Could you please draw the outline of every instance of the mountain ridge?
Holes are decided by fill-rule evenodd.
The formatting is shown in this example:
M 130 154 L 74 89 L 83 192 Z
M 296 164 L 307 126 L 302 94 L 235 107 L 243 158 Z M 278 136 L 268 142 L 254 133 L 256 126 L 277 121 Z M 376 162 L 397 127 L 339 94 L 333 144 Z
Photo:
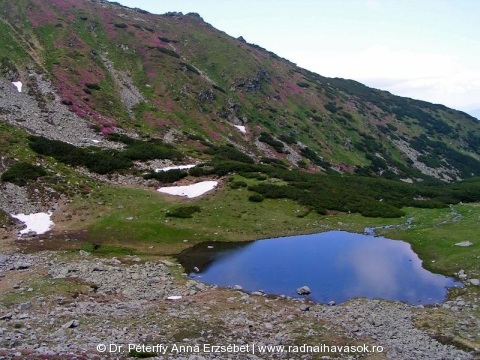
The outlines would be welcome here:
M 146 137 L 174 138 L 186 152 L 201 147 L 192 137 L 200 137 L 214 144 L 230 143 L 259 159 L 263 157 L 283 160 L 292 165 L 312 170 L 349 169 L 363 175 L 378 175 L 411 181 L 433 177 L 449 181 L 480 175 L 478 168 L 480 156 L 480 123 L 468 114 L 440 105 L 393 95 L 386 91 L 370 88 L 356 81 L 337 78 L 327 78 L 296 66 L 291 62 L 259 46 L 230 36 L 214 28 L 195 13 L 184 14 L 175 12 L 159 15 L 105 1 L 65 1 L 19 0 L 14 4 L 2 4 L 2 22 L 6 45 L 1 55 L 4 76 L 11 80 L 29 75 L 23 68 L 27 65 L 35 68 L 51 79 L 54 89 L 63 105 L 103 135 L 122 129 Z M 233 125 L 246 127 L 246 134 L 241 133 Z

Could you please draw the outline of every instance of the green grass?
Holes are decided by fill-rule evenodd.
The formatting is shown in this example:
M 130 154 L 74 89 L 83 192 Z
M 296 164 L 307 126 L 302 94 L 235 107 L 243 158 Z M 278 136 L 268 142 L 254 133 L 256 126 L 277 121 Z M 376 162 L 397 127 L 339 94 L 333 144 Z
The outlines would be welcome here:
M 448 275 L 463 269 L 472 276 L 480 276 L 480 204 L 460 204 L 452 207 L 462 216 L 459 220 L 454 222 L 451 221 L 455 216 L 450 209 L 432 209 L 424 210 L 411 208 L 407 209 L 407 217 L 415 217 L 412 229 L 396 230 L 384 230 L 380 232 L 391 238 L 404 240 L 412 244 L 412 248 L 424 262 L 424 266 L 430 270 Z M 470 241 L 475 244 L 470 247 L 458 247 L 453 244 L 463 241 Z
M 22 283 L 22 287 L 26 289 L 30 288 L 34 289 L 31 292 L 15 290 L 6 291 L 0 294 L 0 306 L 8 307 L 17 304 L 30 300 L 34 297 L 47 296 L 64 296 L 73 295 L 77 292 L 87 293 L 89 289 L 89 286 L 73 280 L 63 279 L 55 279 L 47 278 L 37 274 L 30 277 Z
M 260 203 L 252 203 L 247 199 L 253 193 L 244 188 L 230 190 L 225 187 L 206 197 L 196 200 L 177 199 L 169 200 L 165 196 L 155 192 L 138 189 L 111 187 L 104 187 L 92 192 L 91 198 L 78 197 L 72 206 L 72 212 L 81 209 L 97 209 L 94 213 L 90 212 L 87 242 L 97 244 L 104 244 L 135 249 L 138 252 L 146 252 L 150 245 L 164 253 L 176 250 L 186 246 L 183 240 L 188 240 L 188 244 L 209 240 L 230 241 L 238 241 L 320 231 L 320 216 L 311 214 L 303 218 L 296 217 L 304 208 L 289 200 L 275 200 L 267 199 Z M 180 206 L 192 205 L 200 207 L 200 212 L 187 219 L 166 217 L 166 213 Z M 258 180 L 244 178 L 245 183 L 252 184 Z M 98 201 L 106 205 L 99 206 Z
M 393 239 L 403 240 L 411 243 L 414 250 L 424 262 L 425 267 L 433 271 L 449 275 L 463 268 L 469 274 L 480 276 L 478 261 L 480 238 L 480 204 L 462 204 L 452 207 L 463 216 L 456 222 L 450 222 L 454 216 L 451 209 L 427 209 L 405 208 L 406 216 L 392 219 L 378 218 L 366 218 L 356 214 L 337 213 L 321 216 L 287 199 L 266 199 L 258 204 L 247 199 L 254 193 L 243 187 L 232 189 L 225 184 L 217 190 L 199 199 L 188 199 L 166 196 L 153 191 L 105 186 L 93 191 L 89 198 L 78 197 L 71 208 L 82 208 L 89 213 L 85 222 L 77 225 L 81 227 L 88 223 L 87 247 L 94 243 L 102 246 L 98 249 L 100 255 L 123 254 L 157 255 L 173 254 L 193 244 L 204 241 L 243 241 L 333 230 L 343 230 L 362 233 L 366 227 L 398 225 L 390 229 L 378 229 L 377 233 Z M 165 216 L 169 212 L 183 206 L 199 206 L 200 212 L 192 214 L 192 218 L 174 218 Z M 245 181 L 249 186 L 257 184 L 259 180 L 235 175 L 231 181 Z M 465 248 L 454 246 L 457 242 L 471 240 L 476 245 Z M 413 226 L 407 230 L 405 223 L 409 217 L 414 217 Z
M 2 22 L 0 22 L 0 32 L 2 35 L 0 38 L 0 57 L 6 57 L 12 60 L 17 64 L 23 64 L 28 61 L 29 57 L 23 48 L 21 44 L 19 44 L 11 34 L 11 28 Z
M 26 132 L 3 121 L 0 121 L 0 155 L 2 156 L 16 158 L 25 161 L 33 159 L 34 153 L 28 146 L 28 136 Z

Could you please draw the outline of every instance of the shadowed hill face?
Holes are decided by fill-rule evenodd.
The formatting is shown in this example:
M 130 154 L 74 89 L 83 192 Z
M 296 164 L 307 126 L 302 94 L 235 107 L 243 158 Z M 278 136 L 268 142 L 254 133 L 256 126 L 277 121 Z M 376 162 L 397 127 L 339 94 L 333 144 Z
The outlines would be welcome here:
M 198 14 L 169 13 L 164 15 L 155 15 L 104 1 L 44 0 L 19 0 L 1 3 L 0 42 L 1 74 L 8 80 L 22 80 L 29 87 L 29 71 L 44 73 L 50 78 L 60 101 L 72 112 L 89 122 L 96 131 L 107 134 L 118 128 L 133 130 L 143 136 L 168 138 L 184 150 L 200 152 L 205 141 L 218 145 L 230 142 L 250 155 L 279 159 L 305 168 L 356 172 L 410 180 L 429 177 L 451 180 L 480 175 L 480 123 L 468 115 L 440 105 L 394 96 L 387 92 L 373 89 L 351 80 L 326 78 L 302 69 L 262 48 L 233 38 L 204 22 Z M 233 125 L 245 126 L 245 134 Z

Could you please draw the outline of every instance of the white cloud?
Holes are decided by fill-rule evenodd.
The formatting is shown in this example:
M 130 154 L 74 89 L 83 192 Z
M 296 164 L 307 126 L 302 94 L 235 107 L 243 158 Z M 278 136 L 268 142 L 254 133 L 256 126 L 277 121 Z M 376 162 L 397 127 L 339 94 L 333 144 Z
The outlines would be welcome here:
M 384 46 L 373 46 L 361 51 L 355 52 L 325 52 L 317 51 L 288 54 L 291 58 L 296 60 L 300 66 L 305 67 L 325 76 L 354 79 L 370 86 L 380 88 L 391 92 L 395 94 L 442 104 L 465 111 L 480 108 L 480 70 L 468 68 L 456 56 L 437 53 L 424 53 L 402 50 L 393 50 Z
M 381 2 L 378 0 L 366 0 L 365 3 L 366 7 L 371 10 L 376 11 L 380 9 L 381 7 Z

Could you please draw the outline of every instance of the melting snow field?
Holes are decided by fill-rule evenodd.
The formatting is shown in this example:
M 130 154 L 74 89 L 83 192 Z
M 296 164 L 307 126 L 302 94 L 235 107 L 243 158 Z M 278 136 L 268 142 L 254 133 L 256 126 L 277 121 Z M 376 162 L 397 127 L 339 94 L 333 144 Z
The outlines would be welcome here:
M 234 127 L 235 127 L 242 133 L 246 133 L 246 127 L 241 125 L 234 125 Z
M 156 191 L 160 192 L 178 196 L 185 196 L 191 198 L 197 197 L 213 189 L 218 185 L 218 181 L 205 181 L 194 184 L 185 186 L 161 187 Z
M 161 168 L 155 169 L 155 172 L 167 171 L 172 170 L 178 169 L 180 170 L 184 169 L 188 169 L 192 168 L 196 166 L 197 165 L 193 164 L 191 165 L 183 165 L 173 166 Z
M 37 234 L 43 234 L 52 228 L 54 224 L 51 220 L 52 213 L 46 213 L 40 212 L 42 213 L 27 214 L 29 215 L 21 214 L 11 215 L 12 217 L 17 219 L 23 222 L 26 226 L 26 228 L 20 231 L 20 235 L 29 233 L 31 231 Z
M 18 92 L 21 92 L 22 90 L 22 86 L 23 86 L 22 82 L 18 81 L 16 82 L 12 82 L 13 85 L 17 88 Z

